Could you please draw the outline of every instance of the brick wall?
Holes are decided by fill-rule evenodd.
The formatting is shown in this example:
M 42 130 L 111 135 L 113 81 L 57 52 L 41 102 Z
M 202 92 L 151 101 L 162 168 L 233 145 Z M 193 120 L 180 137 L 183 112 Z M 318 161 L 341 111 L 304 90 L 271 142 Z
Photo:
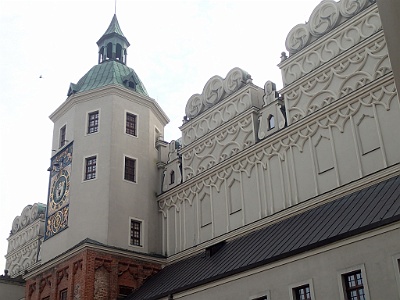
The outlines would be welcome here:
M 148 277 L 154 274 L 161 269 L 161 265 L 108 253 L 99 250 L 89 249 L 84 249 L 75 255 L 46 270 L 42 273 L 32 278 L 28 277 L 25 292 L 25 296 L 27 300 L 40 300 L 44 299 L 55 300 L 59 300 L 61 291 L 67 290 L 67 300 L 90 299 L 117 299 L 121 286 L 121 291 L 124 292 L 139 288 Z

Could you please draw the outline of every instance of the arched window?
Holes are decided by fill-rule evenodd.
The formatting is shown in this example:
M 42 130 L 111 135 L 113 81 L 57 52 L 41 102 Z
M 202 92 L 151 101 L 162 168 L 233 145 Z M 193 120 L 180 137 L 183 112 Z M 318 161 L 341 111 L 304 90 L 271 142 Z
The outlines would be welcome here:
M 112 43 L 108 43 L 107 46 L 107 57 L 105 58 L 109 59 L 112 59 Z
M 273 115 L 270 115 L 268 118 L 268 130 L 270 130 L 274 128 L 275 126 L 275 120 Z
M 103 62 L 104 60 L 104 47 L 101 47 L 99 51 L 99 63 Z
M 123 61 L 122 57 L 123 53 L 122 50 L 122 46 L 119 44 L 117 44 L 116 49 L 116 59 L 120 61 Z
M 129 81 L 128 83 L 128 87 L 134 89 L 135 89 L 135 83 L 133 81 Z

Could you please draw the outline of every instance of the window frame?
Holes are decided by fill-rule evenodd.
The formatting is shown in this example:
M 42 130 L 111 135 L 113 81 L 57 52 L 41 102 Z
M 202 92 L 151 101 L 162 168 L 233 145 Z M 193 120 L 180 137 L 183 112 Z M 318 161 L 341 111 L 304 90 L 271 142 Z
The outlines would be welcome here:
M 100 130 L 100 109 L 96 109 L 98 110 L 92 110 L 94 111 L 87 112 L 86 117 L 86 135 L 90 135 L 98 133 Z M 97 124 L 92 126 L 90 124 L 91 121 L 90 116 L 96 114 L 97 114 Z M 96 127 L 96 131 L 90 132 L 90 129 Z
M 59 299 L 61 300 L 68 299 L 68 289 L 64 289 L 60 291 L 59 294 Z M 65 296 L 65 298 L 62 297 Z
M 248 299 L 251 300 L 261 300 L 266 299 L 264 300 L 268 300 L 272 299 L 270 297 L 270 291 L 268 290 L 261 292 L 255 295 L 249 297 Z
M 67 143 L 66 134 L 67 125 L 65 123 L 59 130 L 59 148 L 60 148 L 64 147 Z
M 312 300 L 315 300 L 316 298 L 314 292 L 313 284 L 313 280 L 312 279 L 308 279 L 310 280 L 307 280 L 295 283 L 290 285 L 289 288 L 290 300 L 296 300 L 296 290 L 299 288 L 306 286 L 308 286 L 310 290 L 310 296 Z
M 130 183 L 137 184 L 138 182 L 138 159 L 134 157 L 126 155 L 124 155 L 123 164 L 123 180 Z M 127 179 L 126 176 L 127 173 L 126 172 L 127 165 L 126 163 L 127 159 L 132 160 L 135 162 L 134 169 L 134 181 Z
M 98 155 L 96 154 L 92 154 L 94 155 L 87 156 L 83 158 L 84 160 L 83 166 L 84 164 L 83 173 L 83 182 L 85 182 L 95 180 L 98 178 Z M 92 174 L 93 172 L 95 176 L 92 178 L 87 178 L 88 170 L 88 160 L 95 158 L 96 160 L 96 162 L 95 167 L 96 167 L 94 172 L 92 170 L 91 172 Z
M 132 217 L 129 217 L 129 227 L 128 245 L 132 247 L 139 248 L 143 248 L 144 240 L 144 221 L 140 219 Z M 140 224 L 139 233 L 139 245 L 132 243 L 132 222 L 135 222 Z
M 125 110 L 124 127 L 124 133 L 129 136 L 138 138 L 139 124 L 139 116 L 138 114 L 131 111 L 129 111 Z M 134 134 L 129 133 L 127 132 L 129 127 L 128 126 L 128 115 L 131 115 L 135 117 L 135 123 Z
M 395 272 L 395 276 L 397 287 L 399 297 L 400 295 L 400 252 L 392 257 L 393 259 L 394 268 Z
M 368 287 L 367 276 L 364 263 L 362 264 L 339 271 L 337 275 L 338 283 L 340 291 L 339 296 L 340 294 L 340 300 L 349 300 L 347 296 L 347 292 L 346 285 L 344 278 L 344 276 L 348 275 L 355 272 L 360 271 L 362 277 L 363 285 L 365 300 L 370 300 L 369 288 Z

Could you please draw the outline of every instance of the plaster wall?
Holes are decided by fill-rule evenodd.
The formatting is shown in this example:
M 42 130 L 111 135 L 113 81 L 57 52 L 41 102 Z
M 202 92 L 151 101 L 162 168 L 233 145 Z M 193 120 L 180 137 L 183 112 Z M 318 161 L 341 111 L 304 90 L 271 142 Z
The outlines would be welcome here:
M 376 4 L 368 4 L 364 1 L 365 9 L 354 13 L 336 27 L 329 27 L 311 44 L 287 58 L 280 65 L 286 86 L 281 90 L 285 103 L 288 126 L 271 135 L 247 140 L 242 137 L 257 132 L 259 110 L 245 106 L 245 111 L 233 117 L 215 130 L 205 125 L 210 123 L 210 116 L 223 115 L 224 101 L 205 112 L 182 126 L 184 140 L 182 156 L 184 183 L 157 197 L 163 217 L 164 251 L 171 255 L 211 240 L 241 227 L 358 180 L 369 175 L 400 163 L 400 133 L 395 129 L 400 127 L 400 106 L 394 78 Z M 344 2 L 325 1 L 318 6 L 311 15 L 312 23 L 294 28 L 289 37 L 297 31 L 311 25 L 310 31 L 320 30 L 327 23 L 320 19 L 322 26 L 318 26 L 318 11 L 332 12 L 332 18 L 344 18 L 346 14 L 338 16 L 337 4 L 341 7 L 340 14 L 345 13 Z M 246 99 L 245 103 L 260 103 L 261 97 L 243 87 L 234 95 L 235 99 Z M 222 150 L 235 143 L 239 145 L 234 152 L 220 160 Z M 228 127 L 227 134 L 229 142 L 221 146 L 220 136 L 224 137 L 224 125 Z M 248 127 L 243 127 L 253 109 L 254 116 Z M 235 135 L 235 124 L 240 124 L 239 134 Z
M 155 194 L 158 171 L 156 165 L 158 153 L 155 147 L 155 127 L 163 136 L 163 130 L 168 120 L 163 113 L 152 99 L 118 88 L 109 88 L 73 96 L 66 102 L 51 116 L 54 123 L 53 148 L 59 144 L 59 129 L 67 123 L 67 134 L 66 138 L 69 142 L 73 141 L 73 147 L 68 228 L 45 241 L 42 253 L 42 258 L 44 262 L 72 247 L 84 239 L 89 238 L 108 245 L 144 252 L 161 252 L 160 238 L 148 239 L 155 236 L 160 232 Z M 142 221 L 142 233 L 143 239 L 141 247 L 133 247 L 129 245 L 130 231 L 130 217 Z M 124 179 L 125 156 L 136 159 L 136 182 L 131 182 Z M 96 168 L 96 178 L 91 180 L 84 180 L 85 164 L 85 158 L 95 155 L 97 157 Z M 137 135 L 133 136 L 125 133 L 126 113 L 131 113 L 137 116 Z M 88 113 L 99 110 L 99 118 L 98 133 L 87 134 L 88 120 Z
M 379 13 L 382 17 L 382 23 L 385 34 L 385 37 L 387 41 L 389 55 L 396 80 L 396 86 L 399 87 L 400 85 L 400 60 L 397 59 L 398 55 L 398 49 L 400 49 L 400 41 L 398 37 L 398 28 L 400 28 L 400 21 L 398 16 L 400 15 L 400 2 L 396 0 L 384 0 L 382 1 L 377 1 L 377 5 L 379 10 Z
M 54 128 L 61 128 L 67 122 L 67 139 L 73 142 L 72 167 L 70 177 L 70 196 L 68 228 L 45 241 L 42 248 L 42 258 L 44 262 L 65 251 L 86 238 L 90 238 L 106 244 L 108 231 L 107 224 L 109 213 L 108 206 L 110 174 L 110 151 L 111 129 L 109 125 L 112 119 L 112 96 L 103 94 L 95 98 L 88 95 L 84 96 L 66 111 L 62 113 L 60 118 L 55 121 Z M 97 166 L 96 179 L 84 181 L 85 158 L 97 155 Z M 99 122 L 98 133 L 87 134 L 88 120 L 88 113 L 99 110 Z M 54 129 L 53 146 L 58 137 L 59 130 Z
M 174 299 L 189 299 L 194 300 L 217 299 L 230 299 L 234 300 L 253 299 L 267 294 L 269 299 L 294 299 L 292 289 L 308 283 L 313 291 L 313 299 L 335 300 L 344 299 L 342 282 L 339 275 L 352 271 L 361 269 L 363 273 L 363 282 L 367 294 L 365 299 L 400 299 L 399 288 L 396 278 L 400 272 L 398 259 L 400 251 L 400 246 L 398 242 L 399 223 L 386 232 L 371 232 L 353 239 L 331 245 L 315 251 L 311 251 L 303 255 L 299 255 L 262 267 L 203 286 L 197 289 L 192 289 L 180 294 L 174 294 Z
M 110 197 L 109 205 L 110 215 L 108 231 L 109 235 L 108 244 L 143 252 L 153 252 L 160 253 L 161 249 L 160 243 L 161 237 L 156 198 L 156 184 L 158 180 L 158 172 L 156 164 L 158 153 L 155 147 L 154 128 L 158 127 L 162 135 L 164 125 L 149 109 L 133 100 L 115 96 L 113 103 L 113 114 L 112 129 L 114 133 L 111 140 L 111 164 Z M 143 239 L 141 247 L 129 246 L 130 228 L 130 217 L 142 221 Z M 131 182 L 124 179 L 124 156 L 136 159 L 136 182 Z M 134 113 L 137 117 L 138 132 L 136 137 L 125 133 L 125 118 L 126 112 Z
M 17 284 L 6 282 L 4 282 L 0 281 L 0 299 L 15 300 L 21 300 L 26 298 L 24 298 L 25 290 L 25 285 L 23 284 Z

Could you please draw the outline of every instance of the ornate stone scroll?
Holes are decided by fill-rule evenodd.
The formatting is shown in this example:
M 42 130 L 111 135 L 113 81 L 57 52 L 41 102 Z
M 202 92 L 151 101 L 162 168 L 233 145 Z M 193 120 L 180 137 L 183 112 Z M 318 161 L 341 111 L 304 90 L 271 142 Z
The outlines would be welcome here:
M 214 76 L 208 80 L 203 90 L 202 94 L 195 94 L 190 97 L 188 101 L 185 109 L 186 119 L 190 119 L 194 118 L 209 108 L 215 105 L 221 100 L 226 97 L 232 94 L 249 82 L 251 82 L 251 77 L 248 73 L 244 71 L 239 68 L 233 68 L 227 75 L 225 79 L 219 76 Z
M 320 37 L 326 34 L 348 19 L 358 14 L 376 0 L 343 0 L 339 2 L 336 2 L 332 0 L 324 0 L 315 8 L 306 24 L 300 24 L 295 26 L 289 33 L 285 42 L 286 48 L 289 52 L 290 55 L 294 54 L 301 50 Z
M 32 223 L 41 216 L 44 217 L 44 215 L 46 208 L 46 204 L 36 203 L 35 204 L 26 206 L 23 210 L 20 216 L 15 217 L 15 218 L 12 224 L 11 235 L 12 235 L 16 233 L 27 226 Z

